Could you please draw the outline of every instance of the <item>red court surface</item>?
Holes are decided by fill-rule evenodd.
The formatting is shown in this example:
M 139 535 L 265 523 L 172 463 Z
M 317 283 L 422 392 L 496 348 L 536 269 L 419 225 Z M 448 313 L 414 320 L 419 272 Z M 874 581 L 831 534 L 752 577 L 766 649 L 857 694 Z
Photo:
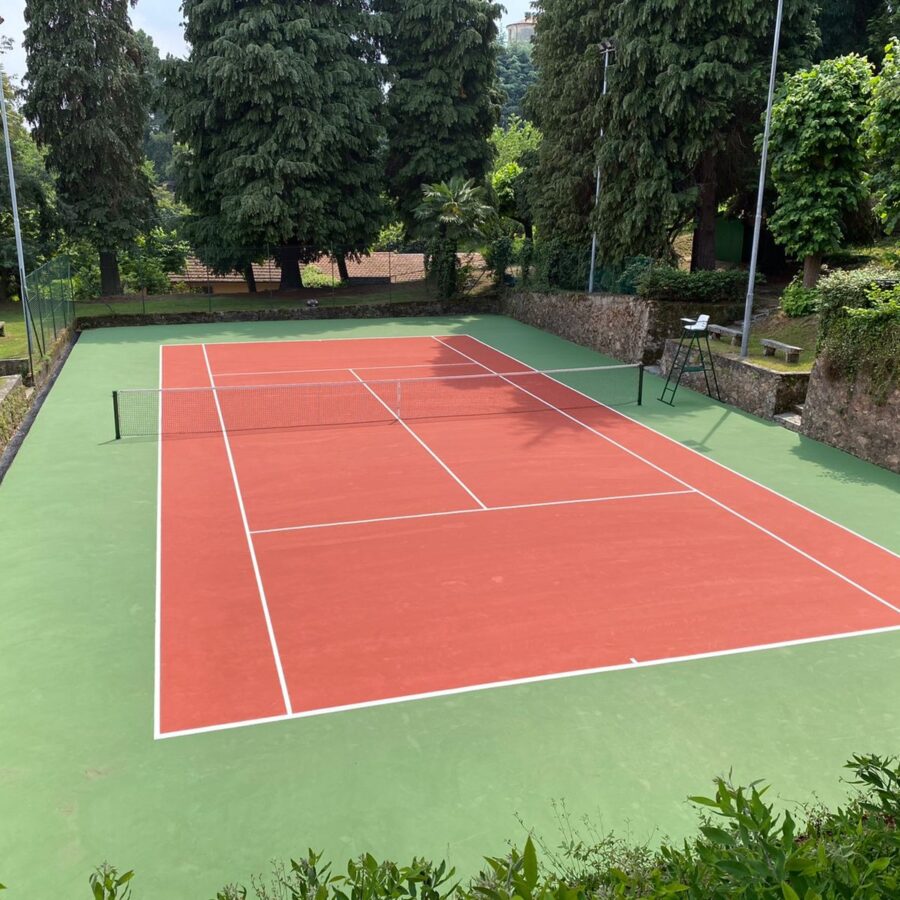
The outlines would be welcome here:
M 900 628 L 900 558 L 468 336 L 163 347 L 161 382 L 165 389 L 199 388 L 190 415 L 213 424 L 202 434 L 161 438 L 156 735 L 162 737 L 613 669 L 628 668 Z M 347 404 L 347 424 L 247 428 L 247 415 L 274 396 L 261 385 L 320 384 L 318 403 L 329 414 Z M 161 423 L 183 414 L 177 392 L 162 395 Z M 384 402 L 401 389 L 411 414 L 398 416 Z M 262 392 L 232 391 L 244 385 Z

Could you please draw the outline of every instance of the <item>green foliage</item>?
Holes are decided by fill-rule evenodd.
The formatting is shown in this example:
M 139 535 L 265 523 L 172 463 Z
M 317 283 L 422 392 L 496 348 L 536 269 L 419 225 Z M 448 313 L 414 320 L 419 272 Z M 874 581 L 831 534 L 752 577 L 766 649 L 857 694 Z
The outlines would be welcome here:
M 584 291 L 588 285 L 590 263 L 589 248 L 585 245 L 571 242 L 559 237 L 548 237 L 537 241 L 534 246 L 534 269 L 533 286 L 538 290 L 561 290 Z
M 24 249 L 26 256 L 26 268 L 29 272 L 46 262 L 57 249 L 60 239 L 60 220 L 54 182 L 45 167 L 43 155 L 25 124 L 16 102 L 16 88 L 4 74 L 2 87 L 7 101 L 9 126 L 14 162 Z M 19 278 L 12 210 L 9 200 L 9 178 L 5 159 L 0 166 L 0 244 L 0 301 L 19 295 Z
M 871 163 L 871 189 L 876 201 L 876 212 L 887 234 L 900 234 L 900 40 L 895 38 L 888 46 L 881 73 L 875 80 L 872 99 L 871 113 L 867 122 L 867 137 Z
M 190 249 L 189 245 L 180 238 L 177 230 L 158 226 L 139 236 L 133 245 L 122 255 L 121 266 L 125 290 L 130 293 L 164 294 L 169 292 L 171 288 L 169 274 L 184 274 Z
M 237 0 L 185 0 L 186 38 L 193 48 L 187 61 L 170 60 L 164 65 L 169 113 L 177 139 L 189 148 L 179 163 L 179 192 L 195 214 L 187 229 L 193 244 L 207 248 L 218 266 L 240 263 L 242 269 L 261 252 L 240 249 L 276 247 L 282 262 L 282 288 L 300 287 L 299 262 L 324 252 L 363 253 L 370 247 L 384 221 L 381 150 L 384 134 L 378 119 L 383 102 L 382 73 L 375 41 L 378 23 L 365 0 L 247 3 Z
M 604 900 L 629 897 L 662 898 L 680 896 L 690 900 L 874 900 L 897 896 L 900 889 L 900 837 L 896 824 L 900 809 L 900 767 L 895 759 L 858 755 L 846 765 L 859 792 L 843 808 L 778 811 L 768 799 L 768 789 L 757 783 L 741 788 L 725 778 L 716 778 L 714 795 L 690 798 L 701 816 L 698 835 L 678 845 L 664 840 L 658 849 L 634 845 L 590 829 L 586 837 L 565 819 L 562 846 L 553 851 L 529 837 L 521 850 L 514 848 L 504 857 L 487 857 L 485 869 L 467 885 L 456 881 L 453 870 L 418 859 L 406 867 L 364 856 L 348 864 L 346 874 L 335 875 L 315 852 L 288 865 L 275 864 L 269 877 L 253 879 L 253 892 L 257 900 Z M 247 888 L 232 886 L 217 894 L 217 900 L 246 900 Z
M 781 308 L 785 315 L 791 318 L 799 318 L 815 314 L 819 308 L 820 298 L 817 288 L 804 288 L 801 278 L 795 278 L 784 291 L 781 298 Z
M 706 185 L 714 215 L 717 204 L 754 181 L 752 140 L 765 104 L 776 6 L 767 0 L 673 3 L 669 0 L 544 0 L 537 25 L 535 56 L 540 73 L 532 101 L 534 119 L 544 134 L 535 217 L 539 232 L 557 234 L 573 241 L 587 241 L 596 222 L 602 259 L 615 262 L 637 254 L 666 259 L 675 236 L 696 218 L 700 184 Z M 785 6 L 783 65 L 791 70 L 805 61 L 815 42 L 814 0 L 788 0 Z M 618 49 L 610 72 L 608 97 L 602 98 L 603 62 L 600 44 L 610 38 Z M 594 212 L 594 175 L 599 159 L 604 187 L 599 211 Z
M 447 182 L 425 185 L 421 189 L 420 202 L 414 212 L 418 230 L 424 237 L 459 242 L 482 237 L 487 226 L 495 216 L 495 212 L 486 201 L 485 191 L 472 180 L 465 181 L 460 178 L 454 178 Z
M 541 132 L 530 122 L 514 114 L 502 127 L 495 127 L 492 132 L 490 140 L 495 152 L 494 170 L 498 171 L 510 165 L 519 163 L 525 154 L 539 150 L 543 139 Z
M 879 14 L 885 4 L 885 0 L 820 0 L 820 8 L 818 19 L 821 36 L 821 45 L 817 54 L 819 60 L 833 58 L 854 53 L 865 56 L 870 46 L 869 37 L 870 22 Z
M 892 38 L 900 37 L 900 5 L 894 0 L 881 0 L 880 8 L 870 21 L 869 26 L 870 49 L 869 58 L 878 64 L 885 47 L 890 43 Z
M 523 284 L 529 284 L 531 281 L 532 268 L 534 260 L 534 242 L 526 238 L 522 243 L 518 255 L 518 261 L 520 269 L 520 279 Z
M 772 177 L 779 196 L 769 225 L 776 239 L 795 258 L 822 256 L 841 245 L 844 215 L 865 199 L 865 157 L 862 140 L 872 83 L 871 68 L 865 59 L 853 55 L 826 61 L 786 79 L 773 112 L 772 135 Z
M 304 288 L 312 289 L 331 288 L 340 286 L 341 280 L 338 276 L 334 276 L 324 273 L 321 268 L 314 264 L 310 264 L 303 267 L 302 274 L 302 280 Z
M 423 184 L 445 182 L 457 177 L 483 183 L 490 169 L 492 153 L 488 138 L 498 120 L 500 103 L 496 90 L 497 23 L 503 8 L 490 0 L 374 0 L 373 5 L 386 23 L 382 46 L 389 68 L 390 89 L 387 100 L 386 120 L 389 142 L 386 167 L 390 191 L 397 202 L 401 220 L 412 230 Z
M 694 273 L 666 266 L 655 266 L 650 268 L 638 279 L 637 286 L 639 295 L 645 300 L 700 303 L 735 303 L 744 298 L 747 289 L 748 273 L 738 270 L 704 271 Z
M 436 283 L 439 296 L 448 300 L 460 291 L 460 272 L 458 252 L 461 243 L 482 239 L 496 217 L 495 211 L 487 204 L 484 189 L 477 187 L 474 181 L 455 178 L 448 182 L 422 186 L 421 201 L 415 212 L 418 233 L 429 241 L 426 263 L 430 276 Z
M 134 876 L 134 872 L 130 871 L 120 875 L 115 867 L 105 863 L 90 876 L 90 884 L 94 900 L 128 900 L 131 896 L 131 882 Z
M 130 0 L 110 0 L 99 5 L 93 0 L 29 0 L 25 5 L 25 47 L 28 58 L 25 116 L 33 125 L 33 137 L 46 152 L 47 168 L 55 175 L 58 194 L 71 236 L 88 240 L 101 251 L 116 251 L 134 239 L 142 223 L 153 214 L 151 186 L 145 170 L 142 139 L 147 113 L 147 90 L 140 47 L 129 21 Z
M 159 51 L 150 35 L 140 29 L 134 35 L 141 48 L 148 101 L 148 114 L 144 130 L 143 149 L 147 160 L 152 164 L 154 181 L 158 184 L 174 181 L 174 163 L 175 157 L 174 138 L 164 108 L 164 85 L 162 60 Z
M 500 92 L 503 96 L 503 105 L 501 113 L 501 122 L 504 127 L 514 118 L 523 118 L 525 114 L 525 99 L 528 91 L 536 80 L 537 74 L 532 57 L 532 46 L 526 43 L 517 43 L 509 45 L 500 45 L 497 52 L 497 70 Z
M 833 273 L 820 284 L 822 317 L 818 351 L 828 374 L 854 383 L 860 375 L 866 376 L 869 391 L 877 401 L 883 401 L 900 383 L 900 272 L 873 269 Z
M 490 242 L 485 255 L 486 265 L 492 273 L 495 284 L 502 285 L 505 281 L 508 270 L 515 258 L 513 238 L 506 236 L 502 236 Z

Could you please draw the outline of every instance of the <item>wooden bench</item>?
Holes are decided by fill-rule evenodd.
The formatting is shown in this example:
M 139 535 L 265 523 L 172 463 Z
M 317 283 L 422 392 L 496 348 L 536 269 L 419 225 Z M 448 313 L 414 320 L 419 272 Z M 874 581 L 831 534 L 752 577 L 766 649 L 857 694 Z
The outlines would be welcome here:
M 763 339 L 761 343 L 764 349 L 764 353 L 766 357 L 774 357 L 777 351 L 783 352 L 787 363 L 792 364 L 796 364 L 800 362 L 800 356 L 803 351 L 802 348 L 790 345 L 770 339 Z
M 715 340 L 721 340 L 725 336 L 729 337 L 732 345 L 739 345 L 742 341 L 744 332 L 740 329 L 736 329 L 723 326 L 713 325 L 709 325 L 708 330 Z

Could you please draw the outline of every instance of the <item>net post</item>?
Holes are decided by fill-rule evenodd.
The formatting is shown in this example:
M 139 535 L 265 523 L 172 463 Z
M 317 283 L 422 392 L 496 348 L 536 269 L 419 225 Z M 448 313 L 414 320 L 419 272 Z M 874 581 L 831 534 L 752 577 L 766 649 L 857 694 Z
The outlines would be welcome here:
M 645 365 L 641 362 L 638 367 L 639 371 L 638 382 L 638 405 L 639 407 L 643 405 L 644 386 L 645 374 Z
M 114 390 L 112 395 L 113 401 L 114 422 L 115 428 L 115 440 L 121 440 L 121 425 L 119 401 L 119 392 Z

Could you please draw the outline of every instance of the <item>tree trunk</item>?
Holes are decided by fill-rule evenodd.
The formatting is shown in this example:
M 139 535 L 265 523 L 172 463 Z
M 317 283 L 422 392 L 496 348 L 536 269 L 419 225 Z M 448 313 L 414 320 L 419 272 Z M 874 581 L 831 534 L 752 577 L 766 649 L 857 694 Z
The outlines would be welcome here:
M 276 251 L 281 270 L 279 291 L 298 291 L 302 289 L 302 279 L 300 269 L 300 257 L 301 251 L 299 246 L 295 244 L 285 244 Z
M 523 221 L 524 232 L 524 236 L 527 241 L 534 242 L 534 227 L 532 222 L 529 220 L 524 222 Z
M 249 294 L 256 294 L 258 290 L 253 264 L 251 263 L 246 266 L 244 271 L 244 275 L 248 288 Z
M 116 251 L 99 251 L 101 282 L 101 295 L 105 297 L 118 296 L 123 293 L 122 285 L 120 276 L 118 259 Z
M 347 283 L 350 278 L 346 259 L 346 255 L 342 253 L 338 253 L 335 257 L 337 263 L 339 275 L 342 282 Z
M 694 232 L 691 271 L 710 271 L 716 268 L 715 239 L 716 235 L 717 193 L 716 154 L 714 150 L 708 150 L 703 156 L 700 163 L 698 188 L 700 192 L 697 206 L 696 227 Z
M 814 288 L 817 284 L 821 276 L 822 264 L 823 258 L 821 254 L 813 254 L 806 257 L 804 261 L 804 279 L 803 283 L 805 288 Z

